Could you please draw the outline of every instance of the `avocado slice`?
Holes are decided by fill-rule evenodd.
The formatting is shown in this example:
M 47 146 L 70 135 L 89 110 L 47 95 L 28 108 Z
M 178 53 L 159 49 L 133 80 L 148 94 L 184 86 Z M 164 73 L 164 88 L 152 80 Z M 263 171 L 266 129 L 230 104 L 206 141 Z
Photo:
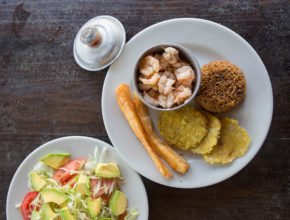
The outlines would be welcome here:
M 97 217 L 99 215 L 101 208 L 101 199 L 100 197 L 96 199 L 91 199 L 91 198 L 90 196 L 87 200 L 86 205 L 87 203 L 87 208 L 89 215 L 93 218 Z
M 44 200 L 44 203 L 48 203 L 51 202 L 55 203 L 59 205 L 61 205 L 67 201 L 68 199 L 68 197 L 63 193 L 55 189 L 51 188 L 52 189 L 43 189 L 41 192 L 42 196 Z
M 125 211 L 127 206 L 127 202 L 126 197 L 124 193 L 118 190 L 114 190 L 112 195 L 109 201 L 109 208 L 111 209 L 114 216 L 117 216 L 124 213 Z
M 69 162 L 70 158 L 70 154 L 66 153 L 52 153 L 40 159 L 40 161 L 55 169 L 57 169 L 59 168 L 68 162 Z
M 44 218 L 44 219 L 48 220 L 52 220 L 57 219 L 58 215 L 54 212 L 48 203 L 44 203 L 42 206 L 42 211 Z
M 90 178 L 88 176 L 84 175 L 81 174 L 78 179 L 76 188 L 77 192 L 78 192 L 85 195 L 90 196 L 91 196 L 90 185 Z
M 120 177 L 120 171 L 117 164 L 115 163 L 98 163 L 95 169 L 95 175 L 102 178 L 111 178 Z
M 29 175 L 31 184 L 34 190 L 39 191 L 46 185 L 46 181 L 35 171 L 31 172 Z
M 60 210 L 60 215 L 62 220 L 76 220 L 74 216 L 70 213 L 69 209 L 67 207 Z

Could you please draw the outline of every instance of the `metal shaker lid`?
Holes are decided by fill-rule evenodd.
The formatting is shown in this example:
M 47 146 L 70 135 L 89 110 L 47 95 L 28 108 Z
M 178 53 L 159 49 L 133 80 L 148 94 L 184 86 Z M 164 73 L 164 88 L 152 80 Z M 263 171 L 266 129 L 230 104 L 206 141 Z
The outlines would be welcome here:
M 111 16 L 98 16 L 86 22 L 81 28 L 75 38 L 73 47 L 74 57 L 79 66 L 87 70 L 92 71 L 97 71 L 105 68 L 111 64 L 117 59 L 121 52 L 124 46 L 126 39 L 125 31 L 123 26 L 120 21 L 115 18 Z

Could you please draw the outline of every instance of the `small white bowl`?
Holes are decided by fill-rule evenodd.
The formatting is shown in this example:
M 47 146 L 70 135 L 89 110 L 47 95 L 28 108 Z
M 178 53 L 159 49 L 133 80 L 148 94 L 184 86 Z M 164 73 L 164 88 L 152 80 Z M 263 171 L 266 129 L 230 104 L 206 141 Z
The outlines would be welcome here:
M 201 81 L 201 72 L 200 67 L 198 62 L 191 52 L 186 48 L 182 46 L 175 44 L 170 44 L 166 43 L 164 44 L 160 44 L 149 48 L 142 53 L 139 58 L 135 65 L 134 70 L 134 88 L 138 96 L 145 105 L 154 110 L 161 111 L 169 111 L 178 109 L 186 105 L 192 101 L 196 95 L 200 87 Z M 167 47 L 172 47 L 178 50 L 179 51 L 179 55 L 182 60 L 184 60 L 190 64 L 194 71 L 196 80 L 193 83 L 192 96 L 183 103 L 182 104 L 172 108 L 168 108 L 156 107 L 152 105 L 143 99 L 143 96 L 138 87 L 138 77 L 140 73 L 139 70 L 139 65 L 142 59 L 149 54 L 154 53 L 158 53 L 160 54 L 165 50 L 163 49 Z

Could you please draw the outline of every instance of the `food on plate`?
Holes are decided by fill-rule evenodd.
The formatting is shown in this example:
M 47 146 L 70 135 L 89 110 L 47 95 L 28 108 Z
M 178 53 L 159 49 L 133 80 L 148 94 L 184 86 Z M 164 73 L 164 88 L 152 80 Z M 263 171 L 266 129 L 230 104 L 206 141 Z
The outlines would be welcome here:
M 161 112 L 161 116 L 158 121 L 158 127 L 161 136 L 165 139 L 168 144 L 180 149 L 185 150 L 189 150 L 198 146 L 207 134 L 208 133 L 207 126 L 207 117 L 198 110 L 193 107 L 186 106 L 182 108 L 174 111 Z
M 199 91 L 196 97 L 196 101 L 205 109 L 211 112 L 215 112 L 219 113 L 226 112 L 230 110 L 239 104 L 244 101 L 246 89 L 246 81 L 243 72 L 235 65 L 227 61 L 213 61 L 203 66 L 201 70 L 202 76 L 202 80 Z
M 84 158 L 78 158 L 70 161 L 66 164 L 61 167 L 64 169 L 57 169 L 53 176 L 53 179 L 58 182 L 59 182 L 64 185 L 65 184 L 70 181 L 76 178 L 77 176 L 77 174 L 71 175 L 71 173 L 66 171 L 69 170 L 76 171 L 80 169 L 86 161 L 86 159 Z
M 124 193 L 118 190 L 114 190 L 114 191 L 111 198 L 109 202 L 109 208 L 111 209 L 114 216 L 118 216 L 124 213 L 124 211 L 126 208 L 127 204 L 126 197 Z
M 214 163 L 223 163 L 223 164 L 232 162 L 236 158 L 244 155 L 248 148 L 251 139 L 250 138 L 245 129 L 239 126 L 238 121 L 231 119 L 227 117 L 221 118 L 222 125 L 221 129 L 220 138 L 217 145 L 213 149 L 210 153 L 204 155 L 204 159 L 209 163 L 213 164 Z
M 118 165 L 112 162 L 103 164 L 100 155 L 105 155 L 106 147 L 98 156 L 97 147 L 93 157 L 89 155 L 88 159 L 81 158 L 69 160 L 59 168 L 52 168 L 59 163 L 59 159 L 61 155 L 66 158 L 70 158 L 70 154 L 50 154 L 43 158 L 51 158 L 47 160 L 40 159 L 34 167 L 29 176 L 29 186 L 33 191 L 27 193 L 24 198 L 20 208 L 22 215 L 25 220 L 50 219 L 68 219 L 72 220 L 77 219 L 104 219 L 125 220 L 134 219 L 139 213 L 134 209 L 130 211 L 127 206 L 127 202 L 126 195 L 119 189 L 123 179 L 122 179 Z
M 139 70 L 138 81 L 138 87 L 143 95 L 143 99 L 150 104 L 156 107 L 166 108 L 170 108 L 175 107 L 182 104 L 191 97 L 193 85 L 195 81 L 195 74 L 193 69 L 190 64 L 186 62 L 179 57 L 179 51 L 172 47 L 165 47 L 163 54 L 150 54 L 144 57 L 140 62 L 138 70 Z
M 164 159 L 171 168 L 178 172 L 183 174 L 187 171 L 190 166 L 190 164 L 185 160 L 177 153 L 166 143 L 160 139 L 156 132 L 154 128 L 146 106 L 143 103 L 138 97 L 135 92 L 133 103 L 134 101 L 136 112 L 139 118 L 143 128 L 150 143 L 153 149 L 158 155 Z
M 171 172 L 162 161 L 155 152 L 152 148 L 147 138 L 143 128 L 136 112 L 134 104 L 132 98 L 130 89 L 128 85 L 122 84 L 116 88 L 116 96 L 119 106 L 132 130 L 143 146 L 151 158 L 158 169 L 164 177 L 168 178 L 168 179 L 172 177 L 172 173 Z
M 26 194 L 20 207 L 21 213 L 24 219 L 26 220 L 30 220 L 30 215 L 32 219 L 33 214 L 35 217 L 34 210 L 32 213 L 31 209 L 35 209 L 33 208 L 36 207 L 31 204 L 38 196 L 38 192 L 36 191 L 31 191 Z
M 212 151 L 213 147 L 217 144 L 219 138 L 221 126 L 221 123 L 219 119 L 215 116 L 205 111 L 202 111 L 203 114 L 205 114 L 208 120 L 208 122 L 207 126 L 208 132 L 207 134 L 200 144 L 195 148 L 191 149 L 192 153 L 203 154 L 201 155 L 206 154 Z
M 245 129 L 240 127 L 236 120 L 225 117 L 221 119 L 203 110 L 197 110 L 193 107 L 186 106 L 174 111 L 166 112 L 162 112 L 158 122 L 158 126 L 161 136 L 171 145 L 183 150 L 188 150 L 194 153 L 203 155 L 205 161 L 212 164 L 215 163 L 223 163 L 223 164 L 231 162 L 236 158 L 244 155 L 249 147 L 250 138 Z
M 57 169 L 68 162 L 70 159 L 70 154 L 64 154 L 56 153 L 52 153 L 54 154 L 49 154 L 39 160 L 45 163 L 51 167 Z
M 37 191 L 40 191 L 46 184 L 46 183 L 45 179 L 40 176 L 36 171 L 34 171 L 29 174 L 29 175 L 31 183 L 32 188 Z
M 96 166 L 95 171 L 95 175 L 99 177 L 107 178 L 111 178 L 120 177 L 120 171 L 117 165 L 118 164 L 112 163 L 100 163 Z

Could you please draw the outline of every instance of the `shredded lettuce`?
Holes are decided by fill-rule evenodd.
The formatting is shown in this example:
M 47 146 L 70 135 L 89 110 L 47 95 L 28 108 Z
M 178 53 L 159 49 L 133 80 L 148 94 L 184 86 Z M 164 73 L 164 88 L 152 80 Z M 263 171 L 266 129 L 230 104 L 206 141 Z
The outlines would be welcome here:
M 135 218 L 139 215 L 138 208 L 136 208 L 132 209 L 125 217 L 124 220 L 131 220 Z
M 34 208 L 41 208 L 41 204 L 43 203 L 43 200 L 40 193 L 39 193 L 35 199 L 31 202 L 29 208 L 31 212 L 32 212 Z
M 95 167 L 96 167 L 97 163 L 91 155 L 89 153 L 87 161 L 85 165 L 85 170 L 89 170 L 94 171 Z
M 47 177 L 52 178 L 54 173 L 55 173 L 55 169 L 54 169 L 46 164 L 40 161 L 38 161 L 35 166 L 34 165 L 33 171 L 37 171 L 39 175 L 44 176 L 42 177 Z
M 102 180 L 100 179 L 96 185 L 94 189 L 93 197 L 96 197 L 97 191 L 98 193 L 101 189 L 101 186 Z
M 115 188 L 116 179 L 114 179 L 111 185 L 109 190 L 109 194 L 111 194 Z

